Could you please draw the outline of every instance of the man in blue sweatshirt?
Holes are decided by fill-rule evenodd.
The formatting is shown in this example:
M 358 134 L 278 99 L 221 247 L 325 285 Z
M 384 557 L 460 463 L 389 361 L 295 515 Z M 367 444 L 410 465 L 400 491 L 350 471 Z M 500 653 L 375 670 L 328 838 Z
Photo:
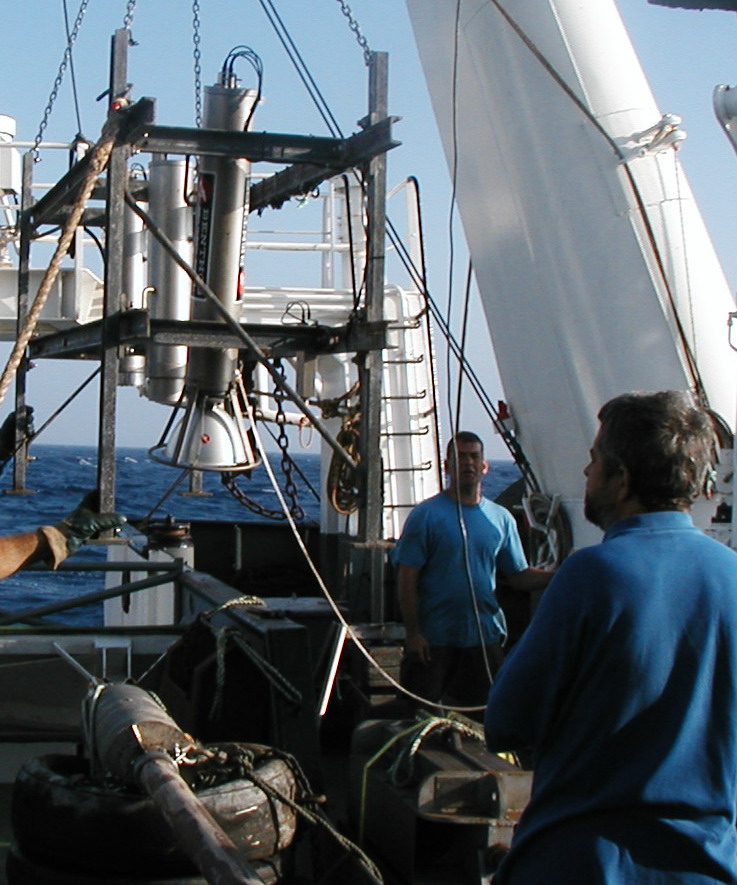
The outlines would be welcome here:
M 608 402 L 599 413 L 601 425 L 586 470 L 585 516 L 605 531 L 603 542 L 570 555 L 550 584 L 527 631 L 504 664 L 491 691 L 485 717 L 486 744 L 493 751 L 533 748 L 535 761 L 532 797 L 519 823 L 510 849 L 494 879 L 494 885 L 643 885 L 737 883 L 735 805 L 737 798 L 737 553 L 695 529 L 689 514 L 690 504 L 701 491 L 715 453 L 710 418 L 682 393 L 668 391 L 652 394 L 626 394 Z

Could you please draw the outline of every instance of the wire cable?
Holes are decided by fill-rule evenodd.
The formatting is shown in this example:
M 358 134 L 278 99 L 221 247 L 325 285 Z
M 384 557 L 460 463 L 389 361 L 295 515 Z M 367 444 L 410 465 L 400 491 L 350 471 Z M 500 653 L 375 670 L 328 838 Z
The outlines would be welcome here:
M 272 25 L 277 36 L 285 50 L 297 73 L 332 136 L 337 137 L 344 137 L 341 129 L 296 45 L 283 21 L 274 7 L 272 0 L 259 0 L 261 7 Z
M 69 24 L 69 20 L 67 4 L 67 0 L 62 0 L 67 44 L 69 47 L 69 66 L 74 105 L 77 122 L 77 131 L 80 136 L 82 129 L 81 116 L 74 64 L 72 48 L 73 44 Z
M 458 386 L 456 408 L 454 413 L 451 397 L 451 358 L 452 350 L 449 346 L 446 353 L 448 404 L 451 429 L 451 447 L 449 452 L 454 468 L 453 472 L 456 510 L 462 546 L 461 552 L 467 592 L 489 685 L 493 685 L 493 676 L 487 650 L 478 597 L 483 588 L 476 589 L 471 561 L 468 531 L 464 515 L 460 486 L 460 461 L 456 437 L 460 429 L 462 366 L 457 366 Z M 454 221 L 459 171 L 457 101 L 460 19 L 461 0 L 456 0 L 451 86 L 452 104 L 451 138 L 452 142 L 452 183 L 448 224 L 449 249 L 448 292 L 447 318 L 451 319 L 454 284 L 454 254 L 455 250 Z M 471 266 L 469 261 L 468 280 L 462 322 L 460 354 L 465 354 L 465 338 L 468 309 L 468 294 L 470 290 Z M 491 586 L 492 595 L 495 588 Z

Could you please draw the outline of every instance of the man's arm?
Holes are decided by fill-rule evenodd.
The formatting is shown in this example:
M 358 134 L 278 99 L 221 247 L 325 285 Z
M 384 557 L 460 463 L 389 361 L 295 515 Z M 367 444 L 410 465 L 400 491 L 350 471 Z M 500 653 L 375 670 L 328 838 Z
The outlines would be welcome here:
M 0 537 L 0 581 L 34 562 L 52 560 L 52 550 L 49 544 L 49 540 L 42 529 L 18 534 Z
M 530 567 L 526 568 L 526 569 L 504 576 L 506 581 L 512 589 L 527 592 L 545 589 L 556 572 Z
M 79 549 L 87 540 L 103 531 L 119 527 L 125 523 L 125 517 L 118 513 L 99 514 L 81 505 L 64 520 L 55 526 L 42 526 L 33 531 L 0 537 L 0 580 L 10 576 L 19 570 L 36 562 L 42 561 L 56 569 L 60 563 Z
M 559 714 L 567 691 L 580 667 L 579 651 L 582 640 L 582 625 L 586 622 L 591 594 L 586 592 L 590 584 L 590 572 L 585 568 L 576 568 L 570 556 L 560 567 L 548 591 L 544 594 L 530 623 L 505 660 L 490 691 L 484 722 L 487 747 L 494 752 L 538 746 Z
M 408 654 L 416 655 L 422 663 L 429 664 L 429 647 L 421 628 L 419 617 L 418 586 L 418 578 L 420 569 L 401 563 L 398 568 L 397 585 L 399 606 L 406 632 L 406 650 Z

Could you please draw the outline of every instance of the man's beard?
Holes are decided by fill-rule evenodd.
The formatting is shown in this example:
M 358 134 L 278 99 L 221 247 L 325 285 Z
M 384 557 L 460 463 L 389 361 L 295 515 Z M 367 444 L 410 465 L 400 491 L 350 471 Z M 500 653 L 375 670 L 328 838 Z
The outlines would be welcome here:
M 597 500 L 586 492 L 584 500 L 584 517 L 591 523 L 604 531 L 611 522 L 610 513 L 610 509 L 602 502 Z

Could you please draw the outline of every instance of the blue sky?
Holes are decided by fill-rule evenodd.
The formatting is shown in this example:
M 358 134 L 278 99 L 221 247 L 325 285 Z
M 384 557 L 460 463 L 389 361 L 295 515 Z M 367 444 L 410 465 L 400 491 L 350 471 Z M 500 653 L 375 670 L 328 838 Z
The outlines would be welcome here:
M 737 158 L 711 112 L 711 91 L 717 83 L 737 84 L 737 16 L 727 12 L 672 10 L 649 5 L 645 0 L 622 0 L 618 3 L 662 111 L 681 114 L 688 137 L 680 155 L 733 288 L 737 285 Z M 431 289 L 440 305 L 445 303 L 448 274 L 450 187 L 404 4 L 399 0 L 354 0 L 349 4 L 371 47 L 390 54 L 390 112 L 403 118 L 394 132 L 404 145 L 389 156 L 389 183 L 416 174 L 422 187 Z M 248 44 L 260 54 L 265 65 L 265 100 L 257 115 L 256 129 L 325 135 L 325 129 L 274 37 L 257 0 L 200 0 L 203 83 L 212 83 L 227 52 L 237 44 Z M 19 139 L 34 139 L 65 45 L 62 0 L 26 0 L 3 11 L 3 50 L 0 54 L 0 112 L 17 118 Z M 160 123 L 193 124 L 192 5 L 181 0 L 139 0 L 133 19 L 133 35 L 138 45 L 131 50 L 129 72 L 134 97 L 155 96 Z M 281 0 L 278 8 L 341 126 L 349 133 L 365 109 L 365 71 L 361 52 L 335 0 Z M 104 104 L 94 100 L 106 87 L 110 34 L 122 25 L 125 2 L 90 0 L 74 53 L 83 133 L 92 140 L 99 134 Z M 90 373 L 92 366 L 57 362 L 41 364 L 31 375 L 29 399 L 41 421 Z M 166 410 L 141 400 L 133 390 L 122 390 L 118 444 L 149 447 L 156 442 L 167 416 Z M 96 397 L 92 391 L 51 426 L 42 441 L 50 443 L 95 444 Z M 51 140 L 68 141 L 77 131 L 68 72 L 44 135 Z M 473 350 L 478 356 L 477 370 L 492 388 L 497 382 L 483 336 Z M 464 422 L 485 432 L 488 426 L 472 402 L 464 406 Z M 69 16 L 73 22 L 79 4 L 68 0 Z M 40 177 L 57 175 L 51 167 L 38 170 Z M 466 270 L 459 259 L 458 279 Z

